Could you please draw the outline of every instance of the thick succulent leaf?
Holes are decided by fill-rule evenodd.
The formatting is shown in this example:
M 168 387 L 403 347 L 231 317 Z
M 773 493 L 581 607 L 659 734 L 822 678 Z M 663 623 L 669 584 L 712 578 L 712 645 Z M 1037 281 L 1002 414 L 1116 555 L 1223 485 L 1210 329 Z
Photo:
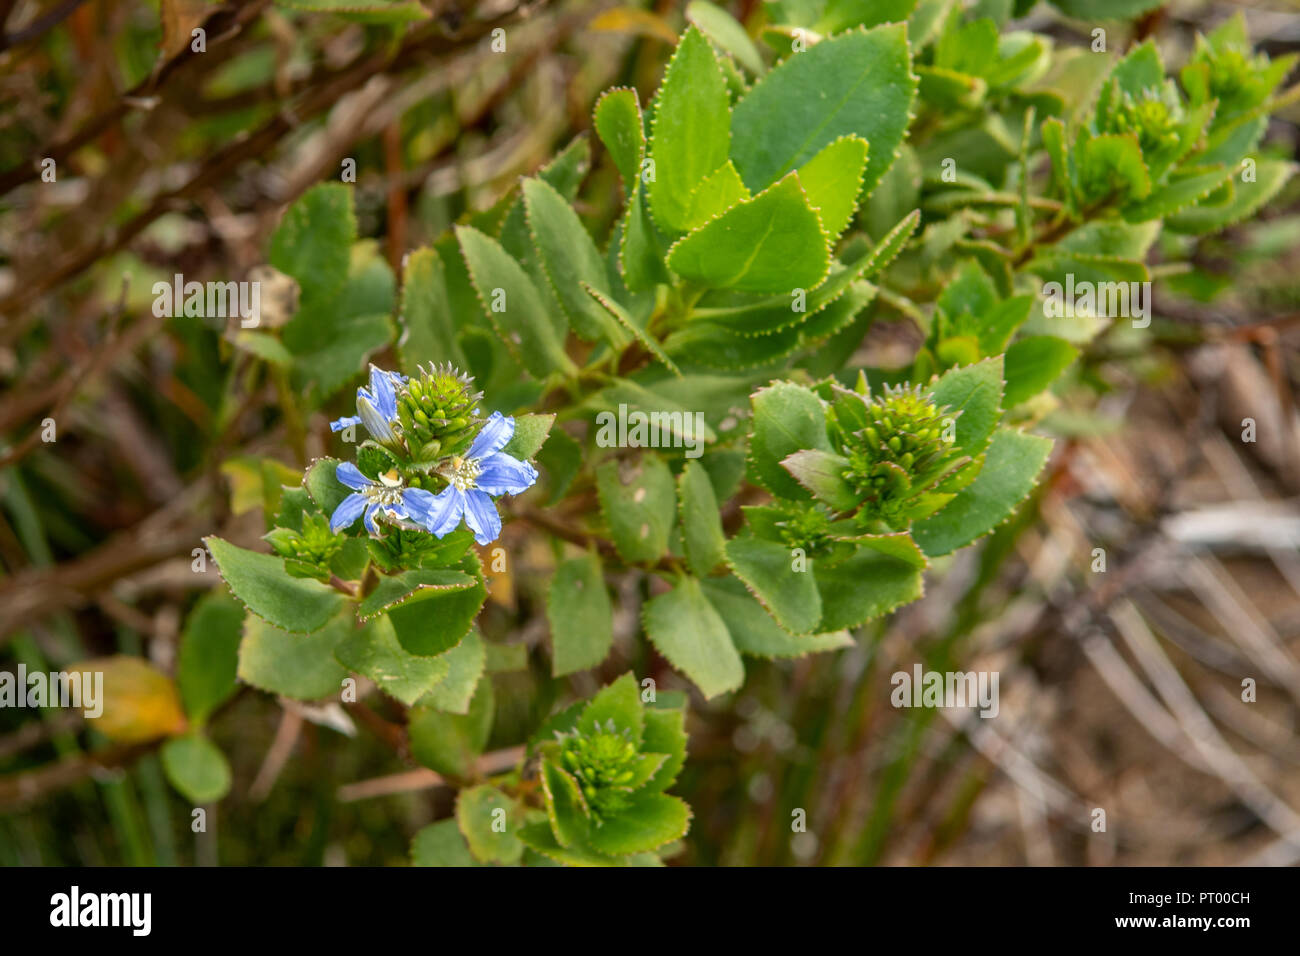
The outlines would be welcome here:
M 812 159 L 821 150 L 842 136 L 855 135 L 867 141 L 871 149 L 862 187 L 868 195 L 891 164 L 907 129 L 916 88 L 904 24 L 891 24 L 867 31 L 855 30 L 823 40 L 803 52 L 790 56 L 760 79 L 734 108 L 731 156 L 748 187 L 756 192 Z
M 354 630 L 335 648 L 335 656 L 343 666 L 372 680 L 380 690 L 404 704 L 409 706 L 448 676 L 449 667 L 445 656 L 419 656 L 411 654 L 399 643 L 391 622 L 387 617 L 380 617 Z
M 217 564 L 222 577 L 236 597 L 256 615 L 277 628 L 300 633 L 310 633 L 320 629 L 337 614 L 346 599 L 342 593 L 313 579 L 293 577 L 285 570 L 283 559 L 239 547 L 215 536 L 203 539 Z
M 684 577 L 672 591 L 655 597 L 644 605 L 642 614 L 647 636 L 670 663 L 694 682 L 707 698 L 737 689 L 744 680 L 744 667 L 724 620 L 705 597 L 697 577 Z
M 826 234 L 796 174 L 791 174 L 770 188 L 748 200 L 742 200 L 721 215 L 679 240 L 669 251 L 667 263 L 678 276 L 712 288 L 764 294 L 789 293 L 796 289 L 813 289 L 826 277 L 830 261 Z
M 666 230 L 685 231 L 691 222 L 691 199 L 697 185 L 727 160 L 730 142 L 730 109 L 725 77 L 720 69 L 711 44 L 697 28 L 691 27 L 685 32 L 669 65 L 655 101 L 650 148 L 656 176 L 649 186 L 650 207 L 656 222 Z
M 307 635 L 290 633 L 275 627 L 251 613 L 245 620 L 244 635 L 239 648 L 238 676 L 245 682 L 264 691 L 297 699 L 312 700 L 338 695 L 349 672 L 335 659 L 334 651 L 356 626 L 351 614 L 345 613 L 337 616 L 323 628 Z
M 603 570 L 599 556 L 593 553 L 562 562 L 557 568 L 549 586 L 546 609 L 551 632 L 553 654 L 552 675 L 559 677 L 596 666 L 608 656 L 613 640 L 613 622 L 612 607 L 605 585 Z
M 678 479 L 678 491 L 684 551 L 690 568 L 698 575 L 706 575 L 725 560 L 725 540 L 716 496 L 707 472 L 697 461 L 688 461 Z
M 926 555 L 936 556 L 949 553 L 978 539 L 1004 521 L 1031 492 L 1052 447 L 1052 440 L 1002 427 L 995 433 L 987 451 L 985 464 L 973 482 L 959 492 L 943 510 L 913 525 L 912 534 Z
M 675 485 L 667 465 L 653 452 L 645 452 L 633 461 L 607 462 L 598 467 L 596 472 L 597 490 L 603 516 L 611 537 L 621 557 L 629 563 L 648 563 L 657 561 L 667 552 L 669 536 L 676 514 Z
M 846 629 L 818 634 L 793 634 L 781 627 L 763 608 L 740 581 L 733 577 L 703 579 L 701 583 L 707 598 L 726 622 L 734 644 L 742 654 L 763 658 L 797 658 L 813 653 L 835 650 L 853 645 L 852 637 Z M 652 749 L 647 740 L 646 749 Z

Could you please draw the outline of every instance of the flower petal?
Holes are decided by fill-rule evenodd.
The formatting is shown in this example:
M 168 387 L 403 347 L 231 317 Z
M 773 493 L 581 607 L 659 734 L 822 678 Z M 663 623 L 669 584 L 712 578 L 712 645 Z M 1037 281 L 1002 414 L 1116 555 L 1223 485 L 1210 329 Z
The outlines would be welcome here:
M 375 523 L 374 518 L 375 514 L 380 511 L 380 505 L 373 503 L 366 508 L 364 516 L 364 524 L 368 532 L 374 535 L 378 535 L 379 531 Z
M 360 416 L 350 416 L 341 418 L 330 423 L 330 428 L 332 432 L 338 432 L 348 427 L 360 424 L 362 420 Z
M 336 468 L 336 477 L 341 483 L 355 491 L 359 491 L 374 484 L 352 462 L 343 462 Z
M 372 364 L 370 368 L 370 396 L 377 411 L 387 421 L 392 421 L 396 416 L 396 397 L 394 381 L 391 373 L 378 368 Z
M 457 528 L 465 508 L 464 492 L 453 485 L 449 485 L 444 491 L 437 495 L 427 509 L 424 523 L 426 528 L 437 537 L 441 538 Z
M 515 420 L 511 417 L 504 416 L 499 412 L 493 412 L 476 437 L 467 454 L 470 459 L 481 459 L 499 451 L 511 440 L 515 430 Z
M 491 498 L 481 490 L 471 489 L 465 493 L 466 502 L 465 513 L 466 524 L 475 532 L 475 539 L 478 544 L 485 545 L 496 539 L 501 530 L 501 519 Z
M 383 415 L 377 405 L 371 401 L 369 397 L 359 391 L 357 402 L 357 408 L 360 418 L 368 431 L 377 442 L 392 444 L 398 440 L 391 424 L 391 418 Z
M 433 493 L 421 488 L 407 488 L 402 494 L 402 501 L 405 517 L 420 525 L 426 525 L 429 511 L 438 499 Z
M 480 461 L 481 472 L 475 480 L 476 487 L 490 495 L 519 494 L 528 488 L 537 480 L 538 472 L 531 464 L 524 462 L 504 453 L 498 452 Z
M 335 510 L 330 519 L 330 528 L 332 532 L 337 533 L 342 529 L 352 525 L 365 509 L 367 498 L 363 495 L 355 492 L 345 497 Z

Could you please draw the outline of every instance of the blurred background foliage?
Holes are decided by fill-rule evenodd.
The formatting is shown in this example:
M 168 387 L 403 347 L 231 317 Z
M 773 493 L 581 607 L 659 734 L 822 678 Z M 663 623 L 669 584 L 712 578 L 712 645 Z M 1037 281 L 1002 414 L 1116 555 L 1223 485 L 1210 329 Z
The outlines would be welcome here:
M 330 0 L 0 0 L 0 668 L 51 669 L 96 656 L 139 655 L 170 673 L 190 609 L 218 580 L 192 564 L 203 533 L 259 533 L 258 496 L 327 448 L 328 394 L 297 402 L 294 382 L 221 327 L 153 314 L 151 284 L 181 272 L 189 279 L 244 278 L 264 261 L 265 243 L 287 202 L 355 160 L 354 194 L 371 298 L 338 319 L 392 311 L 395 275 L 407 250 L 438 241 L 462 215 L 487 209 L 589 125 L 596 93 L 616 83 L 636 87 L 647 102 L 684 20 L 678 3 L 406 1 L 375 15 L 340 16 Z M 681 864 L 971 863 L 1295 863 L 1300 851 L 1277 836 L 1300 828 L 1300 664 L 1300 434 L 1293 395 L 1300 369 L 1300 181 L 1293 180 L 1257 219 L 1204 239 L 1168 238 L 1195 268 L 1160 278 L 1151 329 L 1112 328 L 1091 342 L 1061 384 L 1042 429 L 1060 439 L 1050 473 L 1014 521 L 931 576 L 927 598 L 868 628 L 855 649 L 752 669 L 742 692 L 692 707 L 690 759 L 677 790 L 696 810 Z M 231 762 L 233 789 L 192 833 L 191 804 L 169 788 L 153 744 L 111 744 L 68 711 L 0 709 L 0 864 L 404 864 L 417 829 L 449 814 L 453 793 L 410 774 L 399 724 L 371 708 L 311 707 L 241 691 L 211 719 L 211 736 Z M 530 648 L 528 667 L 494 675 L 498 715 L 488 749 L 512 746 L 553 703 L 541 576 L 555 556 L 518 538 L 480 626 Z M 1274 57 L 1300 49 L 1300 11 L 1293 6 L 1191 1 L 1154 7 L 1130 23 L 1106 22 L 1111 50 L 1152 35 L 1175 63 L 1194 37 L 1243 8 L 1256 44 Z M 891 708 L 888 675 L 920 661 L 929 669 L 999 669 L 1003 711 L 994 728 L 949 712 Z M 601 672 L 568 678 L 585 695 L 630 667 L 670 688 L 686 685 L 639 640 L 630 613 Z M 902 365 L 922 343 L 914 323 L 885 304 L 877 308 L 855 364 Z M 1087 48 L 1095 25 L 1051 7 L 981 1 L 977 6 L 1050 36 L 1058 46 Z M 598 152 L 578 205 L 594 235 L 606 235 L 622 202 L 617 170 Z M 1270 122 L 1268 152 L 1297 158 L 1295 105 Z M 762 25 L 763 3 L 725 4 L 752 31 Z M 1242 675 L 1259 680 L 1258 704 L 1239 704 Z M 367 347 L 382 360 L 393 330 L 384 325 Z M 363 367 L 352 348 L 334 389 Z M 515 373 L 503 365 L 483 387 L 509 387 Z M 1258 442 L 1240 441 L 1242 418 L 1257 419 Z M 1095 807 L 1107 809 L 1107 832 L 1091 831 Z M 807 833 L 791 833 L 792 812 L 806 810 Z M 638 583 L 612 582 L 635 608 Z M 57 180 L 41 182 L 43 159 L 54 159 Z M 879 201 L 862 216 L 897 220 Z M 191 49 L 193 28 L 205 30 L 206 52 Z M 505 29 L 506 52 L 492 50 L 493 30 Z M 50 418 L 58 441 L 40 440 Z

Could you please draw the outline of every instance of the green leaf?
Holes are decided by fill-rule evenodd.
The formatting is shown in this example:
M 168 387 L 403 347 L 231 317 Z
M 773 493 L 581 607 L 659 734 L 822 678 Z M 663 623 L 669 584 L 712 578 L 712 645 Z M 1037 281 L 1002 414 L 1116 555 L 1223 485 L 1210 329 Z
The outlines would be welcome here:
M 1162 4 L 1165 0 L 1052 0 L 1052 3 L 1068 16 L 1087 22 L 1098 20 L 1129 20 Z
M 445 575 L 459 573 L 442 569 L 423 569 L 404 573 L 395 578 L 400 582 L 394 590 L 387 590 L 379 598 L 380 587 L 358 608 L 359 612 L 387 601 L 386 613 L 403 648 L 412 654 L 424 656 L 437 655 L 456 647 L 467 635 L 487 596 L 478 558 L 470 551 L 461 562 L 470 579 L 467 587 L 459 580 L 446 583 Z
M 340 614 L 322 629 L 308 635 L 294 634 L 278 629 L 251 615 L 246 618 L 243 638 L 239 651 L 238 675 L 244 682 L 268 692 L 302 700 L 314 700 L 337 695 L 348 672 L 334 657 L 336 647 L 351 634 L 354 624 L 350 614 Z
M 728 566 L 784 629 L 796 634 L 815 632 L 822 617 L 821 598 L 811 569 L 794 571 L 792 549 L 780 543 L 743 535 L 727 542 Z
M 744 667 L 723 619 L 705 597 L 697 577 L 684 577 L 672 591 L 655 597 L 644 605 L 642 614 L 647 636 L 671 664 L 694 682 L 707 698 L 737 689 L 744 681 Z
M 552 578 L 548 592 L 546 610 L 551 632 L 553 652 L 552 675 L 559 677 L 596 666 L 608 656 L 613 640 L 612 608 L 606 588 L 600 558 L 593 553 L 561 563 Z
M 632 461 L 604 463 L 596 469 L 597 490 L 603 516 L 618 553 L 626 561 L 632 564 L 657 562 L 667 550 L 669 534 L 675 519 L 675 489 L 672 476 L 666 464 L 653 453 L 645 452 Z
M 729 54 L 753 75 L 761 75 L 765 69 L 759 52 L 743 26 L 726 11 L 706 0 L 693 0 L 686 7 L 686 18 L 705 33 L 723 50 Z
M 582 732 L 589 734 L 605 730 L 611 722 L 616 731 L 628 733 L 633 743 L 639 748 L 642 740 L 644 724 L 644 712 L 641 704 L 637 682 L 633 674 L 629 671 L 599 691 L 583 708 L 575 726 Z
M 977 456 L 987 444 L 1000 418 L 1003 388 L 1003 360 L 1000 355 L 971 365 L 950 370 L 938 379 L 929 389 L 933 401 L 941 407 L 946 405 L 961 413 L 956 417 L 955 440 L 952 444 L 953 451 L 973 457 Z
M 1017 341 L 1007 350 L 1005 358 L 1006 389 L 1003 401 L 1008 409 L 1038 394 L 1051 385 L 1079 354 L 1078 349 L 1062 339 L 1052 336 L 1028 336 Z
M 454 819 L 447 819 L 428 825 L 419 830 L 413 839 L 411 847 L 412 866 L 429 867 L 466 867 L 479 865 L 470 852 L 469 848 Z
M 563 331 L 548 313 L 541 295 L 523 267 L 505 251 L 497 241 L 469 226 L 457 226 L 455 232 L 482 308 L 514 357 L 535 377 L 544 378 L 554 370 L 573 375 L 577 370 L 563 349 Z
M 748 187 L 756 192 L 806 163 L 832 142 L 845 135 L 855 135 L 870 143 L 870 155 L 862 186 L 868 196 L 893 161 L 909 122 L 917 82 L 912 73 L 905 24 L 895 24 L 864 31 L 855 31 L 824 39 L 803 52 L 792 55 L 760 79 L 735 107 L 731 156 Z
M 920 220 L 919 211 L 913 211 L 897 224 L 872 250 L 857 257 L 843 267 L 832 261 L 830 276 L 816 288 L 806 293 L 803 312 L 795 311 L 797 299 L 788 292 L 782 295 L 755 300 L 746 297 L 728 304 L 714 303 L 710 299 L 721 296 L 735 297 L 737 293 L 716 293 L 702 300 L 702 304 L 691 312 L 693 320 L 702 320 L 747 334 L 768 335 L 794 325 L 812 322 L 817 315 L 839 300 L 858 281 L 880 270 L 891 261 L 906 244 Z
M 402 24 L 428 18 L 431 14 L 416 0 L 276 0 L 277 5 L 299 10 L 333 14 L 347 20 L 371 24 Z
M 188 616 L 181 638 L 177 667 L 177 682 L 187 716 L 194 725 L 202 725 L 213 712 L 235 693 L 238 650 L 242 635 L 245 611 L 238 601 L 217 588 L 203 597 Z
M 515 430 L 510 440 L 500 451 L 522 461 L 534 459 L 546 442 L 556 416 L 550 413 L 541 414 L 527 413 L 515 417 Z
M 339 611 L 345 600 L 342 593 L 313 579 L 292 577 L 286 572 L 282 558 L 244 549 L 215 536 L 208 536 L 204 541 L 217 564 L 222 577 L 236 597 L 255 614 L 270 624 L 288 631 L 309 633 L 319 630 Z
M 665 352 L 657 340 L 650 334 L 617 303 L 611 298 L 584 284 L 583 289 L 588 296 L 611 316 L 643 347 L 674 374 L 680 376 L 681 371 Z
M 185 797 L 196 805 L 212 804 L 221 799 L 229 792 L 231 784 L 231 770 L 223 752 L 202 734 L 189 734 L 169 739 L 163 744 L 160 754 L 163 770 L 169 782 Z
M 1280 160 L 1261 159 L 1256 163 L 1254 182 L 1242 181 L 1240 171 L 1232 178 L 1233 192 L 1228 202 L 1220 205 L 1202 205 L 1183 210 L 1168 220 L 1170 228 L 1182 233 L 1201 234 L 1213 232 L 1250 217 L 1277 194 L 1300 166 L 1294 163 Z
M 844 231 L 856 209 L 867 161 L 868 143 L 858 136 L 846 135 L 832 142 L 799 169 L 798 174 L 810 203 L 819 213 L 823 229 L 831 243 Z
M 620 857 L 605 855 L 583 845 L 562 846 L 557 842 L 550 825 L 544 821 L 525 825 L 520 832 L 520 839 L 532 850 L 553 861 L 569 866 L 631 866 L 656 865 L 657 859 L 645 855 Z
M 645 149 L 644 129 L 641 111 L 636 90 L 631 88 L 616 88 L 607 91 L 600 97 L 594 109 L 593 120 L 597 133 L 609 151 L 622 178 L 627 192 L 631 195 L 639 181 L 640 171 Z
M 476 689 L 486 669 L 486 646 L 476 630 L 471 630 L 457 646 L 441 655 L 448 663 L 448 676 L 422 698 L 420 703 L 451 714 L 465 714 L 469 712 Z
M 725 541 L 717 499 L 707 472 L 697 461 L 687 461 L 678 479 L 678 496 L 684 548 L 688 565 L 697 575 L 705 576 L 725 560 Z
M 627 336 L 610 315 L 584 292 L 584 283 L 606 295 L 610 294 L 605 262 L 574 210 L 555 189 L 539 178 L 524 179 L 522 190 L 528 224 L 541 267 L 573 329 L 579 336 L 589 341 L 604 339 L 617 349 L 627 342 Z
M 679 798 L 666 794 L 641 791 L 632 796 L 630 805 L 625 812 L 604 822 L 602 826 L 591 831 L 591 844 L 597 851 L 617 856 L 623 856 L 650 851 L 682 837 L 689 828 L 691 813 L 686 803 Z
M 351 190 L 340 182 L 313 186 L 290 206 L 271 238 L 269 256 L 270 264 L 298 281 L 303 302 L 326 300 L 341 286 L 349 273 L 350 249 L 358 234 L 353 212 Z
M 523 845 L 519 838 L 521 815 L 515 801 L 497 788 L 487 785 L 479 785 L 460 792 L 456 807 L 456 820 L 460 831 L 464 836 L 474 857 L 483 863 L 517 863 L 523 852 Z
M 366 622 L 407 603 L 428 600 L 442 593 L 462 591 L 472 587 L 476 580 L 459 569 L 418 569 L 391 576 L 381 576 L 373 591 L 357 605 L 358 620 Z
M 484 674 L 477 684 L 465 714 L 447 713 L 426 704 L 416 705 L 409 710 L 407 727 L 412 757 L 423 766 L 457 780 L 473 779 L 476 760 L 482 753 L 489 740 L 494 716 L 494 693 L 491 679 Z
M 544 791 L 547 816 L 556 842 L 563 847 L 586 844 L 588 830 L 586 801 L 578 784 L 569 773 L 550 758 L 543 758 L 540 775 Z
M 447 677 L 449 667 L 445 656 L 416 656 L 406 651 L 398 641 L 390 620 L 380 616 L 364 627 L 356 629 L 335 648 L 335 657 L 347 668 L 371 679 L 381 691 L 409 706 Z
M 847 559 L 830 564 L 819 560 L 815 566 L 815 577 L 824 612 L 818 629 L 828 631 L 854 627 L 920 598 L 923 592 L 922 570 L 912 562 L 895 557 L 868 546 L 860 546 L 857 552 Z
M 648 708 L 644 713 L 645 722 L 641 746 L 643 754 L 663 754 L 666 758 L 644 786 L 647 791 L 660 792 L 672 785 L 685 762 L 687 743 L 685 728 L 685 712 L 683 708 Z
M 808 654 L 829 651 L 851 646 L 854 642 L 848 631 L 842 630 L 819 634 L 794 635 L 783 629 L 762 607 L 741 581 L 733 577 L 703 579 L 701 583 L 706 597 L 727 624 L 733 643 L 742 654 L 766 659 L 803 657 Z M 645 749 L 654 750 L 647 741 Z
M 304 474 L 303 485 L 323 515 L 330 516 L 351 490 L 336 478 L 336 470 L 340 463 L 338 459 L 327 457 L 314 460 Z
M 1225 169 L 1216 169 L 1209 172 L 1177 178 L 1154 192 L 1143 201 L 1126 206 L 1121 212 L 1126 221 L 1136 223 L 1165 218 L 1193 205 L 1198 201 L 1208 196 L 1230 176 L 1231 172 Z
M 405 262 L 402 287 L 400 323 L 404 331 L 399 346 L 402 368 L 406 374 L 413 374 L 420 364 L 437 361 L 450 361 L 461 367 L 465 366 L 465 358 L 459 346 L 454 319 L 446 283 L 445 268 L 436 250 L 424 246 L 409 254 Z
M 832 450 L 826 433 L 825 414 L 821 400 L 810 389 L 788 382 L 776 382 L 760 389 L 752 395 L 753 418 L 747 463 L 747 471 L 752 480 L 778 496 L 796 500 L 807 500 L 811 495 L 780 463 L 790 455 L 804 449 Z
M 1152 186 L 1149 172 L 1144 160 L 1135 134 L 1106 134 L 1092 137 L 1081 137 L 1076 149 L 1079 157 L 1078 174 L 1080 189 L 1085 199 L 1096 203 L 1113 197 L 1126 201 L 1142 200 L 1151 193 Z
M 917 0 L 828 0 L 822 15 L 815 25 L 817 32 L 824 34 L 838 33 L 849 28 L 860 26 L 875 26 L 883 23 L 907 21 L 917 4 Z
M 741 201 L 720 216 L 679 240 L 669 251 L 666 263 L 679 276 L 711 287 L 769 294 L 816 287 L 827 275 L 829 264 L 828 241 L 817 214 L 812 208 L 797 175 L 791 175 L 749 200 Z
M 994 435 L 987 451 L 985 464 L 973 482 L 958 493 L 951 503 L 934 515 L 915 524 L 912 529 L 913 537 L 927 555 L 934 556 L 945 554 L 969 544 L 990 531 L 1011 514 L 1019 503 L 1029 495 L 1051 450 L 1051 440 L 1001 427 Z
M 842 476 L 849 467 L 848 460 L 837 454 L 817 449 L 802 449 L 786 457 L 781 464 L 797 481 L 815 497 L 828 504 L 837 511 L 847 511 L 855 508 L 859 503 L 858 495 Z
M 730 109 L 725 77 L 719 67 L 711 45 L 698 29 L 690 26 L 684 34 L 669 64 L 655 102 L 650 149 L 656 175 L 649 187 L 650 208 L 656 222 L 666 229 L 685 231 L 691 220 L 690 200 L 695 186 L 727 160 L 730 141 Z
M 751 198 L 750 191 L 745 187 L 732 163 L 729 160 L 695 186 L 692 194 L 690 219 L 685 228 L 693 230 L 717 217 L 741 201 Z
M 394 327 L 390 316 L 394 308 L 396 281 L 391 269 L 372 240 L 353 245 L 345 282 L 327 296 L 304 300 L 303 307 L 282 331 L 283 342 L 294 355 L 293 386 L 310 394 L 313 402 L 322 401 L 345 385 L 365 367 L 367 356 L 392 342 Z

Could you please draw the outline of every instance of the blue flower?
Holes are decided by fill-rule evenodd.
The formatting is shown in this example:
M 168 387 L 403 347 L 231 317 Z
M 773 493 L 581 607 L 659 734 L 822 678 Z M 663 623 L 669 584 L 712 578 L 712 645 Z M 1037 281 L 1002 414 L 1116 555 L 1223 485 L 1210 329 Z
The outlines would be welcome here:
M 437 472 L 449 481 L 448 487 L 436 497 L 427 512 L 426 528 L 440 538 L 456 529 L 463 517 L 480 545 L 485 545 L 496 539 L 501 529 L 501 521 L 491 496 L 522 493 L 536 481 L 538 474 L 533 466 L 501 452 L 515 432 L 515 419 L 494 412 L 477 435 L 465 457 L 453 457 Z
M 330 530 L 336 533 L 349 526 L 364 514 L 364 525 L 371 534 L 379 534 L 374 518 L 378 515 L 391 523 L 417 530 L 427 528 L 430 518 L 430 511 L 437 499 L 433 493 L 424 489 L 406 487 L 393 470 L 381 476 L 378 482 L 370 480 L 353 463 L 345 462 L 337 466 L 336 475 L 341 483 L 354 490 L 336 508 L 330 520 Z
M 336 432 L 353 425 L 362 424 L 374 439 L 383 444 L 394 445 L 400 440 L 393 426 L 397 421 L 397 400 L 396 389 L 407 381 L 407 377 L 396 372 L 382 370 L 371 364 L 370 369 L 369 388 L 361 387 L 357 390 L 357 415 L 339 419 L 330 423 L 331 431 Z

